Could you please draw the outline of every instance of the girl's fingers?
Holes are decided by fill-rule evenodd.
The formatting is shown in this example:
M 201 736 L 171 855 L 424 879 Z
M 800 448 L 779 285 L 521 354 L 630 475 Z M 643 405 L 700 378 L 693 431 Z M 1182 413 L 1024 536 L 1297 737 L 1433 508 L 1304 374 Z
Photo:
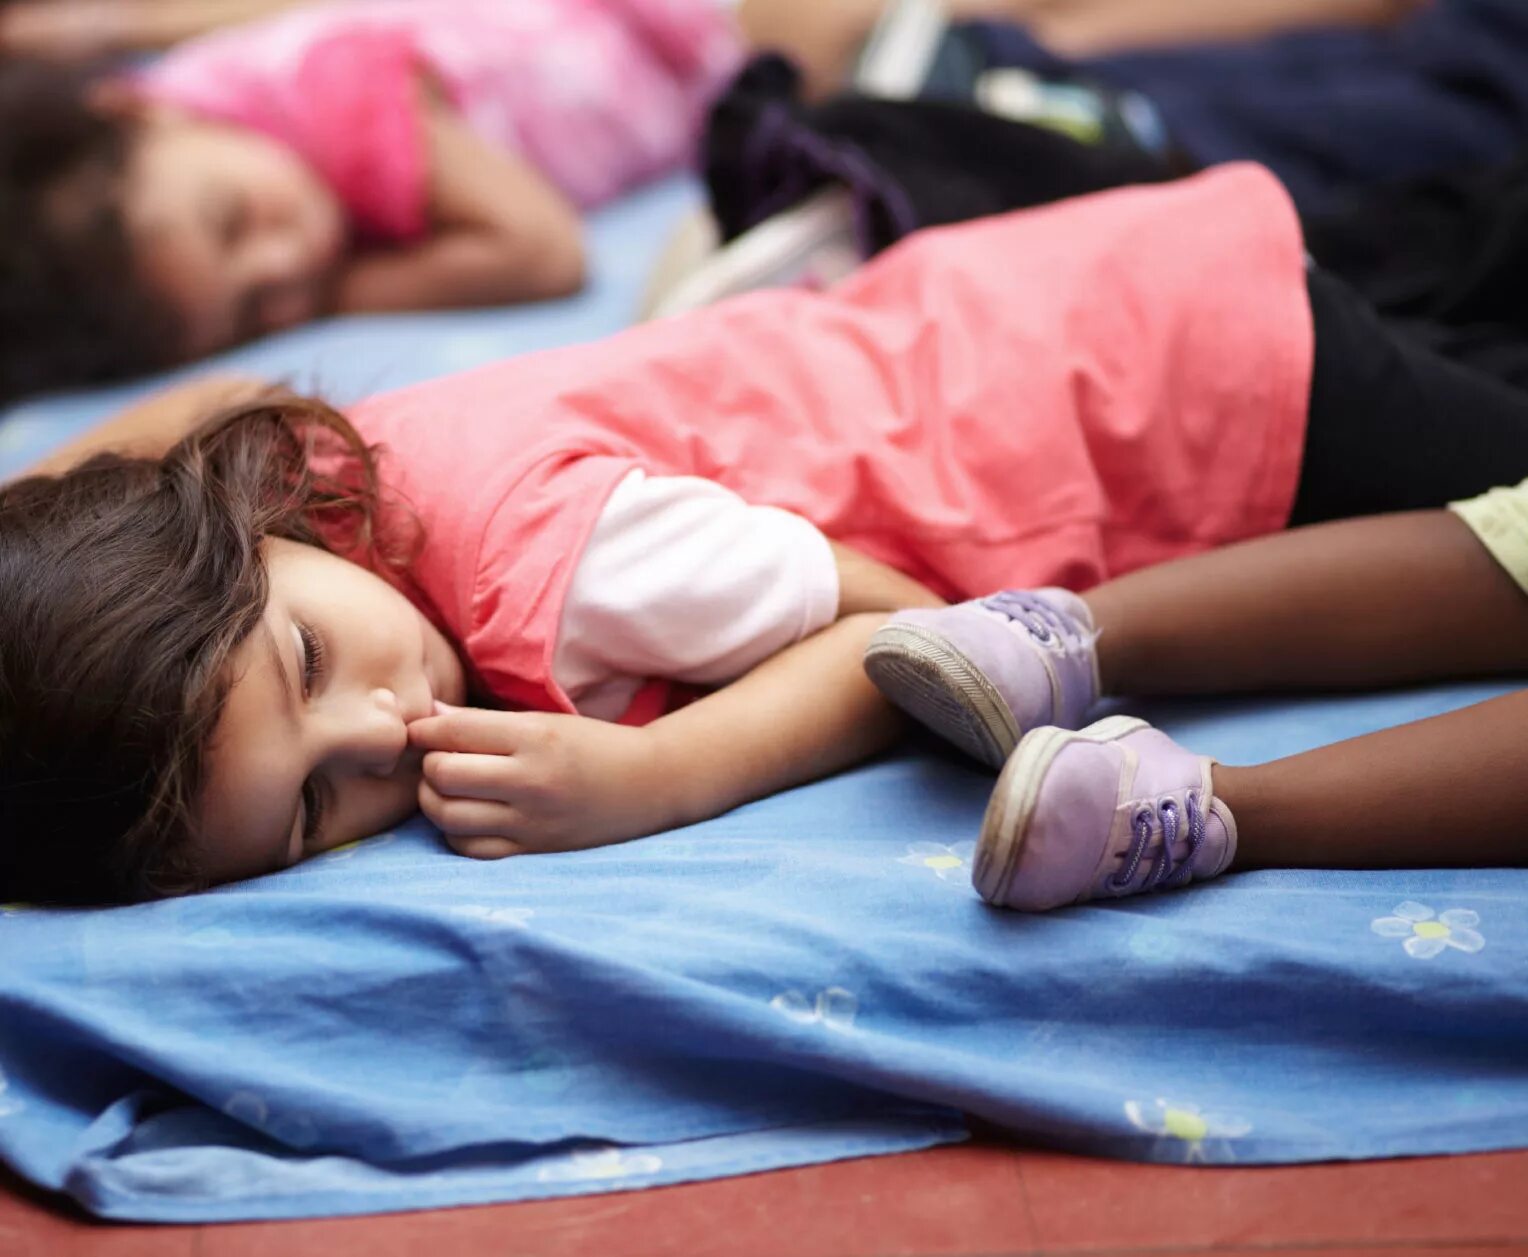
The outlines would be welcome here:
M 519 764 L 510 756 L 437 751 L 431 750 L 423 757 L 423 773 L 425 780 L 441 796 L 508 802 L 519 774 Z
M 428 750 L 494 755 L 512 755 L 517 751 L 539 717 L 538 713 L 507 712 L 467 708 L 456 708 L 436 703 L 436 714 L 411 722 L 409 729 L 410 744 Z
M 488 860 L 523 854 L 525 847 L 503 835 L 516 821 L 515 813 L 507 805 L 471 799 L 455 799 L 442 797 L 426 782 L 421 782 L 419 796 L 421 808 L 426 816 L 441 829 L 449 846 L 457 853 L 470 858 Z
M 468 837 L 453 835 L 446 835 L 446 842 L 457 854 L 471 858 L 485 860 L 498 859 L 523 853 L 523 848 L 509 839 L 492 836 L 482 836 Z

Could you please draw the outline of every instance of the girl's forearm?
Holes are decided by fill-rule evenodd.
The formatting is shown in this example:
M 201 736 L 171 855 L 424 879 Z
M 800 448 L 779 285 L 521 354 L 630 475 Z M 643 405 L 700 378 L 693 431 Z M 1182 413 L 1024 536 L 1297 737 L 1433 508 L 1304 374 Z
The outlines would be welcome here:
M 222 27 L 249 22 L 298 5 L 303 0 L 135 0 L 117 0 L 129 23 L 121 46 L 128 49 L 164 48 Z
M 944 605 L 945 600 L 921 583 L 893 568 L 840 543 L 830 542 L 836 564 L 839 586 L 838 616 L 843 617 L 869 612 L 885 612 L 914 607 L 936 607 Z
M 1304 27 L 1387 25 L 1402 19 L 1421 7 L 1425 0 L 1239 0 L 1231 5 L 1219 0 L 1172 0 L 1168 3 L 1128 0 L 1017 0 L 1020 21 L 1030 26 L 1039 41 L 1058 53 L 1076 56 L 1097 55 L 1159 45 L 1250 40 Z
M 760 664 L 743 678 L 650 725 L 657 777 L 668 824 L 684 824 L 724 812 L 740 803 L 839 771 L 886 748 L 900 732 L 900 716 L 880 696 L 865 675 L 861 662 L 865 644 L 888 612 L 905 607 L 943 605 L 943 599 L 912 578 L 841 543 L 831 542 L 839 581 L 839 621 Z
M 351 262 L 340 278 L 333 306 L 338 313 L 368 313 L 481 307 L 569 295 L 582 285 L 583 261 L 577 246 L 541 251 L 518 249 L 504 239 L 487 232 L 450 231 L 406 248 L 363 254 Z
M 938 604 L 938 597 L 875 561 L 835 545 L 842 605 L 877 607 L 875 612 L 850 615 L 766 660 L 738 680 L 640 729 L 573 715 L 450 709 L 411 724 L 410 739 L 425 754 L 421 806 L 458 852 L 480 858 L 591 847 L 621 841 L 710 818 L 751 800 L 839 771 L 882 750 L 898 735 L 902 720 L 869 683 L 860 660 L 869 637 L 895 606 Z
M 301 0 L 18 0 L 0 7 L 0 44 L 17 53 L 65 59 L 164 48 L 222 26 L 250 21 L 297 4 Z
M 902 729 L 901 718 L 880 696 L 864 674 L 860 659 L 868 638 L 884 620 L 884 615 L 870 614 L 848 617 L 776 655 L 734 683 L 656 721 L 645 731 L 652 736 L 654 787 L 663 793 L 668 825 L 688 824 L 726 811 L 744 802 L 840 771 L 889 747 Z
M 160 457 L 201 422 L 226 407 L 252 400 L 278 387 L 268 382 L 251 377 L 230 374 L 198 377 L 146 397 L 79 436 L 26 469 L 26 474 L 59 474 L 97 454 L 107 451 L 142 457 Z

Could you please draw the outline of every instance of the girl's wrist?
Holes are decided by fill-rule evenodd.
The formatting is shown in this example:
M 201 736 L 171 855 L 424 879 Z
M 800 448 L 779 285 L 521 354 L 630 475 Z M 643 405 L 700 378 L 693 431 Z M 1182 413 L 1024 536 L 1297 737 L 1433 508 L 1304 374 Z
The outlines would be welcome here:
M 693 730 L 674 720 L 670 714 L 644 727 L 646 774 L 649 796 L 654 808 L 655 831 L 696 823 L 724 812 L 741 800 L 727 798 L 725 771 L 706 747 L 696 744 Z

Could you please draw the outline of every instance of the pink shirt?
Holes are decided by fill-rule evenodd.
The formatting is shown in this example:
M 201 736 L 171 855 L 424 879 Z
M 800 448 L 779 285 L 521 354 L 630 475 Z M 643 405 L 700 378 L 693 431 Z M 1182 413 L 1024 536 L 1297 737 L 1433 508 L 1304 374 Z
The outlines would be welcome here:
M 392 449 L 385 473 L 418 509 L 426 534 L 412 591 L 462 646 L 484 690 L 501 703 L 570 711 L 573 705 L 552 674 L 564 603 L 582 552 L 613 489 L 631 471 L 712 479 L 749 502 L 783 509 L 953 598 L 1044 582 L 1080 588 L 1133 568 L 1277 529 L 1287 520 L 1299 469 L 1313 356 L 1299 222 L 1280 184 L 1260 167 L 1239 164 L 1162 187 L 1125 190 L 915 235 L 828 292 L 764 291 L 590 344 L 531 355 L 372 399 L 353 411 L 362 433 Z
M 440 85 L 472 128 L 487 141 L 522 156 L 580 206 L 591 207 L 690 160 L 705 106 L 740 61 L 739 46 L 727 13 L 716 0 L 354 0 L 309 8 L 191 41 L 148 68 L 139 82 L 145 94 L 207 118 L 257 130 L 292 146 L 333 186 L 362 235 L 386 239 L 414 238 L 426 228 L 427 173 L 417 90 L 421 71 Z

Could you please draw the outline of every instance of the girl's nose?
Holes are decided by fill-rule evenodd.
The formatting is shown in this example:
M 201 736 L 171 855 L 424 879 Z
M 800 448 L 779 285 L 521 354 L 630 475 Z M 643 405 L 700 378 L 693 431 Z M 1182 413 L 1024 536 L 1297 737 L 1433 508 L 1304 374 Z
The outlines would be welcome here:
M 372 776 L 387 777 L 393 774 L 407 745 L 407 731 L 398 697 L 391 689 L 375 689 L 361 696 L 347 719 L 344 752 L 358 770 Z
M 254 281 L 260 285 L 272 288 L 296 286 L 310 279 L 311 260 L 300 234 L 290 230 L 268 230 L 250 242 L 247 260 Z
M 257 320 L 263 330 L 276 330 L 309 320 L 317 314 L 316 301 L 318 277 L 314 270 L 314 263 L 301 239 L 294 232 L 268 232 L 250 245 L 245 257 L 246 287 L 257 298 Z

